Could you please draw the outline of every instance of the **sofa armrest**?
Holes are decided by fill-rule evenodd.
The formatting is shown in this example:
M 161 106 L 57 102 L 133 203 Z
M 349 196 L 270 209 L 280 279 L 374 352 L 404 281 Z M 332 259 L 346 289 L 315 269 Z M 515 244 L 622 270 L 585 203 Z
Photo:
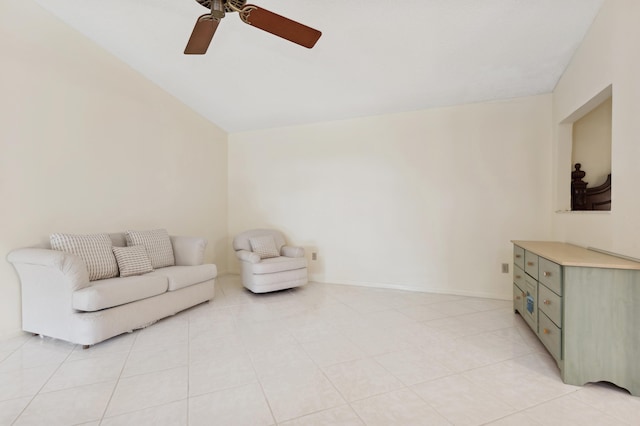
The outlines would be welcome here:
M 90 286 L 88 271 L 85 262 L 79 257 L 73 254 L 55 250 L 35 248 L 17 249 L 9 253 L 7 260 L 12 263 L 20 278 L 21 288 L 22 322 L 22 330 L 75 342 L 74 316 L 76 312 L 73 306 L 73 295 L 76 291 Z
M 204 255 L 207 244 L 207 239 L 199 237 L 177 236 L 169 236 L 172 244 L 175 261 L 176 266 L 194 266 L 203 264 L 204 260 Z
M 236 253 L 237 258 L 242 261 L 252 263 L 258 263 L 262 260 L 258 254 L 245 250 L 237 250 Z
M 55 250 L 36 248 L 26 248 L 15 250 L 9 253 L 7 260 L 13 264 L 18 272 L 24 285 L 30 285 L 24 280 L 31 281 L 46 282 L 48 277 L 52 271 L 61 273 L 64 278 L 62 281 L 66 283 L 68 290 L 73 291 L 87 287 L 89 284 L 89 274 L 85 263 L 81 258 L 73 254 Z
M 303 247 L 289 246 L 284 245 L 286 246 L 282 246 L 281 251 L 281 256 L 296 258 L 305 256 L 305 251 Z

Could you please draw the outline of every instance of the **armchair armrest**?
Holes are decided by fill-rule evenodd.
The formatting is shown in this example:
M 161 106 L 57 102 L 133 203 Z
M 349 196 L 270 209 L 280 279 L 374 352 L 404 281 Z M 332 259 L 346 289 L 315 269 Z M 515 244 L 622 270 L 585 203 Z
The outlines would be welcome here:
M 89 286 L 89 277 L 86 265 L 81 258 L 73 254 L 55 250 L 36 248 L 25 248 L 15 250 L 9 253 L 7 260 L 15 266 L 23 282 L 23 286 L 29 284 L 24 281 L 32 279 L 46 282 L 51 270 L 57 271 L 61 273 L 67 286 L 68 290 L 73 291 Z
M 295 258 L 300 257 L 304 257 L 305 255 L 305 251 L 303 247 L 289 246 L 286 245 L 281 247 L 281 254 L 282 256 Z
M 247 250 L 237 250 L 236 253 L 237 258 L 242 261 L 252 263 L 258 263 L 262 260 L 258 254 L 251 252 Z
M 170 236 L 176 265 L 179 266 L 194 266 L 203 264 L 204 260 L 204 253 L 207 245 L 207 241 L 205 238 L 184 236 Z

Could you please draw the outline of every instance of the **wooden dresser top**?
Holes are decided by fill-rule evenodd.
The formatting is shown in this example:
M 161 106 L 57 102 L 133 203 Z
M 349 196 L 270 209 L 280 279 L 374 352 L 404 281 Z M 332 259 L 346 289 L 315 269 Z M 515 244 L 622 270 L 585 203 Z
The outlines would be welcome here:
M 565 266 L 587 267 L 617 269 L 640 270 L 640 263 L 611 255 L 606 254 L 567 243 L 543 241 L 524 241 L 512 240 L 513 244 L 558 264 Z

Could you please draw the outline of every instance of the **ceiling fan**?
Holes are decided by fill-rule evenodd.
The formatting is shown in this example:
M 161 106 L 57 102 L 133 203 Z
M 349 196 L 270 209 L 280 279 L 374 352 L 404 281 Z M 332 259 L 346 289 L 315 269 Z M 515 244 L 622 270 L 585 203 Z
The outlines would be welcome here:
M 210 9 L 210 12 L 199 17 L 196 23 L 184 52 L 184 54 L 205 54 L 221 20 L 228 13 L 237 12 L 244 23 L 255 27 L 310 49 L 316 44 L 322 33 L 312 28 L 267 10 L 251 4 L 246 4 L 246 0 L 195 0 L 201 5 Z

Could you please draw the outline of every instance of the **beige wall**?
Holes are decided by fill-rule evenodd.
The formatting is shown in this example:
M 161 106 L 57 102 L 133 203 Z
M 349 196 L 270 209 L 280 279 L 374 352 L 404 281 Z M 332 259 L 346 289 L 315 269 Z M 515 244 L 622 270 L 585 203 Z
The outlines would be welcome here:
M 88 233 L 164 227 L 174 234 L 207 236 L 209 243 L 206 257 L 224 271 L 226 263 L 227 209 L 227 135 L 220 130 L 101 49 L 43 11 L 30 0 L 2 0 L 0 16 L 0 50 L 3 56 L 0 72 L 0 223 L 2 227 L 0 245 L 0 336 L 20 330 L 20 288 L 17 276 L 5 257 L 10 249 L 44 243 L 51 232 Z
M 594 187 L 600 185 L 605 182 L 607 177 L 611 172 L 611 136 L 612 114 L 612 98 L 606 100 L 586 115 L 573 123 L 572 157 L 571 164 L 580 163 L 586 174 L 584 181 L 589 183 L 589 187 Z
M 611 85 L 613 94 L 612 115 L 612 207 L 611 213 L 555 213 L 553 221 L 553 232 L 556 239 L 599 248 L 634 257 L 640 258 L 640 233 L 638 223 L 640 216 L 640 199 L 637 186 L 640 179 L 640 144 L 638 140 L 640 136 L 640 49 L 636 48 L 640 36 L 640 2 L 629 0 L 607 0 L 593 25 L 554 92 L 555 163 L 554 184 L 558 210 L 564 210 L 568 206 L 571 136 L 562 122 L 592 98 Z
M 488 103 L 229 135 L 229 235 L 249 228 L 266 226 L 280 228 L 296 243 L 318 251 L 318 261 L 311 263 L 311 278 L 323 282 L 378 285 L 424 291 L 435 291 L 511 299 L 511 274 L 501 274 L 500 263 L 512 263 L 511 239 L 549 239 L 551 212 L 551 95 L 499 102 Z M 230 269 L 238 270 L 237 260 L 230 255 Z

